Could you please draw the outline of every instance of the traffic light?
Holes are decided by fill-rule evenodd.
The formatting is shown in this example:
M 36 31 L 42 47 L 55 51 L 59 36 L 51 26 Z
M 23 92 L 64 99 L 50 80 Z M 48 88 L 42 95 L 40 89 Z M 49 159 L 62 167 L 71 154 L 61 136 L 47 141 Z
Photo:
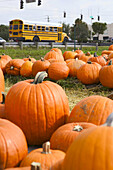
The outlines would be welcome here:
M 24 4 L 23 0 L 20 0 L 20 9 L 23 9 L 23 4 Z
M 83 19 L 83 15 L 81 13 L 81 21 Z
M 98 16 L 98 21 L 100 21 L 100 16 Z
M 38 6 L 42 5 L 41 4 L 41 0 L 38 0 Z
M 66 18 L 66 12 L 64 10 L 64 18 Z

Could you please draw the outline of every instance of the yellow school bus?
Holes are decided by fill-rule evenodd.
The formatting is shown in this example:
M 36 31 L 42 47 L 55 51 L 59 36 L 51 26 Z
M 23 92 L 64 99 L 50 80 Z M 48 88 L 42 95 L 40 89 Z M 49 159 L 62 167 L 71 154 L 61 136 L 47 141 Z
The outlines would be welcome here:
M 19 41 L 32 41 L 36 42 L 38 41 L 55 42 L 63 42 L 63 43 L 69 40 L 69 38 L 66 33 L 62 32 L 62 24 L 58 23 L 43 22 L 27 21 L 18 19 L 14 19 L 14 20 L 9 21 L 9 38 L 10 40 Z

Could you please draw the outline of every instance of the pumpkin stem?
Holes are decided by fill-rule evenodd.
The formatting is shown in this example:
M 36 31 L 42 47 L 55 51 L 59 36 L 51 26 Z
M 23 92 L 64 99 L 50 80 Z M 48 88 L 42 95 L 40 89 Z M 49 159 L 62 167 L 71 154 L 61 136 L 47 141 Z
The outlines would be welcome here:
M 104 55 L 103 57 L 107 63 L 107 61 L 105 57 Z
M 12 66 L 11 65 L 10 70 L 13 70 L 14 68 L 14 66 Z
M 108 66 L 112 65 L 112 60 L 110 60 L 110 63 L 109 61 Z
M 2 104 L 6 103 L 5 102 L 5 94 L 6 93 L 2 92 L 1 91 L 3 100 L 1 103 Z
M 35 84 L 42 83 L 45 77 L 47 77 L 49 75 L 44 71 L 40 72 L 38 72 L 35 77 L 33 84 Z
M 41 56 L 41 61 L 45 61 L 46 60 L 42 57 Z
M 87 61 L 88 64 L 92 64 L 92 62 L 91 61 Z
M 106 121 L 102 126 L 108 126 L 113 127 L 113 111 L 108 117 Z
M 45 154 L 50 154 L 51 153 L 50 150 L 50 142 L 48 142 L 50 141 L 46 142 L 42 145 L 43 151 L 42 153 Z
M 98 56 L 95 51 L 94 56 L 94 57 L 98 57 Z
M 4 53 L 1 55 L 6 55 Z
M 31 170 L 41 170 L 41 163 L 37 162 L 32 162 L 31 165 Z
M 75 125 L 77 126 L 74 126 L 73 131 L 81 132 L 79 131 L 83 130 L 83 127 L 79 125 Z

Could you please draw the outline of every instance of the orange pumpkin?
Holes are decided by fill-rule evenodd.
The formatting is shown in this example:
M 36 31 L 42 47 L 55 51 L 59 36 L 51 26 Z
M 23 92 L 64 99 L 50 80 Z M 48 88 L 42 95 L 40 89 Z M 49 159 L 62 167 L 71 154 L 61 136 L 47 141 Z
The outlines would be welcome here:
M 23 58 L 24 61 L 31 61 L 32 63 L 36 62 L 36 59 L 35 58 L 31 58 L 29 55 L 27 58 Z
M 73 60 L 75 61 L 70 61 L 67 65 L 69 68 L 69 74 L 71 77 L 75 77 L 77 74 L 77 69 L 84 64 L 86 64 L 84 61 L 80 60 Z
M 1 170 L 5 168 L 7 168 L 19 166 L 20 163 L 27 154 L 28 153 L 28 149 L 26 139 L 21 129 L 17 126 L 9 121 L 5 119 L 0 119 L 0 168 Z
M 20 69 L 22 65 L 25 61 L 21 59 L 13 59 L 9 61 L 6 65 L 5 70 L 7 74 L 12 75 L 20 75 Z
M 103 56 L 97 56 L 95 52 L 94 55 L 94 56 L 88 59 L 88 61 L 95 62 L 101 65 L 101 66 L 105 66 L 106 65 L 106 61 Z
M 67 52 L 66 52 L 64 56 L 64 60 L 70 59 L 74 59 L 77 54 L 77 53 L 73 51 L 69 51 Z
M 67 65 L 65 63 L 61 62 L 53 62 L 55 63 L 51 63 L 48 69 L 48 75 L 50 79 L 55 80 L 66 79 L 68 77 L 69 73 L 69 69 Z
M 69 123 L 74 122 L 86 122 L 93 123 L 97 125 L 101 125 L 101 124 L 105 123 L 105 122 L 107 118 L 110 114 L 112 111 L 113 113 L 113 101 L 110 99 L 106 97 L 95 95 L 91 96 L 90 96 L 83 99 L 75 105 L 71 112 L 71 113 L 68 120 Z
M 113 52 L 109 54 L 108 57 L 110 59 L 112 59 L 113 57 Z
M 5 84 L 3 72 L 2 71 L 0 67 L 0 102 L 2 102 L 2 96 L 1 92 L 4 92 L 5 88 Z
M 51 145 L 51 149 L 55 149 L 56 151 L 56 149 L 66 152 L 69 147 L 74 140 L 75 140 L 78 135 L 87 129 L 94 126 L 97 126 L 91 123 L 81 122 L 79 123 L 68 123 L 60 127 L 55 131 L 51 137 L 50 141 Z
M 102 53 L 102 55 L 105 54 L 109 55 L 109 54 L 113 52 L 113 50 L 106 50 L 102 51 L 101 55 Z
M 109 46 L 109 50 L 113 50 L 113 44 Z
M 12 59 L 10 56 L 3 54 L 1 55 L 0 56 L 0 67 L 5 74 L 5 67 L 8 62 Z
M 99 72 L 101 68 L 101 65 L 95 62 L 92 62 L 88 61 L 87 63 L 82 65 L 82 66 L 77 69 L 77 78 L 84 84 L 90 84 L 99 83 Z
M 30 145 L 40 145 L 44 142 L 50 139 L 51 136 L 54 131 L 60 126 L 66 123 L 69 113 L 69 105 L 67 97 L 62 87 L 55 83 L 48 81 L 43 81 L 44 77 L 48 77 L 46 72 L 42 72 L 37 74 L 35 80 L 30 79 L 28 80 L 22 81 L 17 83 L 11 87 L 6 96 L 5 105 L 6 115 L 7 119 L 8 119 L 13 122 L 21 128 L 26 136 L 27 140 Z
M 32 69 L 33 63 L 32 62 L 28 60 L 29 61 L 24 62 L 21 67 L 20 70 L 20 75 L 24 77 L 28 77 L 32 75 Z
M 53 49 L 52 51 L 49 51 L 44 57 L 45 60 L 52 59 L 64 60 L 63 56 L 57 52 L 56 53 Z
M 108 121 L 108 123 L 102 126 L 93 127 L 88 129 L 79 135 L 77 137 L 70 147 L 66 153 L 66 154 L 63 165 L 62 170 L 85 170 L 83 169 L 90 170 L 104 170 L 112 170 L 113 168 L 113 159 L 112 161 L 113 153 L 113 145 L 112 147 L 113 139 L 113 127 L 112 128 Z M 113 125 L 113 120 L 110 119 L 110 121 Z M 90 158 L 90 162 L 89 160 Z M 108 141 L 110 142 L 107 142 Z
M 5 112 L 5 103 L 4 105 L 5 101 L 5 97 L 4 93 L 3 94 L 2 92 L 3 100 L 0 104 L 0 118 L 5 118 L 6 117 Z
M 38 72 L 43 71 L 47 71 L 49 67 L 50 63 L 49 61 L 44 59 L 45 58 L 41 58 L 41 59 L 36 61 L 33 65 L 32 68 L 32 73 L 34 77 Z
M 61 170 L 63 161 L 65 156 L 65 153 L 59 150 L 54 150 L 50 149 L 50 142 L 47 142 L 43 144 L 43 150 L 42 148 L 36 149 L 30 152 L 22 161 L 20 165 L 22 167 L 26 166 L 30 166 L 32 162 L 35 162 L 33 161 L 41 163 L 42 170 L 51 170 L 49 169 L 56 170 Z
M 87 62 L 89 58 L 94 57 L 89 53 L 91 52 L 87 52 L 85 55 L 84 53 L 78 57 L 80 58 L 78 59 L 85 61 L 83 62 Z
M 101 68 L 99 74 L 99 79 L 102 85 L 106 87 L 113 88 L 113 81 L 112 77 L 113 73 L 113 69 L 112 60 L 110 60 L 109 64 Z
M 62 55 L 62 51 L 58 48 L 52 48 L 51 51 L 53 51 L 53 50 L 57 52 L 61 55 Z

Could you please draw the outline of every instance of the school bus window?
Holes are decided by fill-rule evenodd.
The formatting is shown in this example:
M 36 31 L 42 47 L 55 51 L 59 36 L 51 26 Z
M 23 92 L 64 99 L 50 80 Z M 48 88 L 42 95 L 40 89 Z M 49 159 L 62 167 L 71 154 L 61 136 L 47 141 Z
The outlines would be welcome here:
M 57 32 L 57 27 L 54 27 L 54 32 Z
M 18 28 L 18 25 L 14 25 L 13 28 L 15 30 L 19 29 Z
M 12 26 L 11 24 L 9 29 L 12 30 Z
M 22 29 L 22 25 L 19 25 L 19 29 Z
M 32 30 L 32 25 L 29 25 L 29 30 Z
M 22 24 L 22 21 L 19 21 L 20 24 Z
M 24 25 L 24 30 L 28 30 L 28 25 Z
M 42 31 L 45 31 L 45 27 L 43 25 L 42 27 Z
M 46 27 L 46 31 L 49 31 L 49 29 L 50 28 Z
M 36 26 L 34 24 L 33 29 L 34 30 L 36 30 Z
M 39 27 L 38 25 L 37 30 L 40 31 L 41 29 L 40 25 Z
M 52 32 L 52 27 L 50 27 L 50 31 Z

